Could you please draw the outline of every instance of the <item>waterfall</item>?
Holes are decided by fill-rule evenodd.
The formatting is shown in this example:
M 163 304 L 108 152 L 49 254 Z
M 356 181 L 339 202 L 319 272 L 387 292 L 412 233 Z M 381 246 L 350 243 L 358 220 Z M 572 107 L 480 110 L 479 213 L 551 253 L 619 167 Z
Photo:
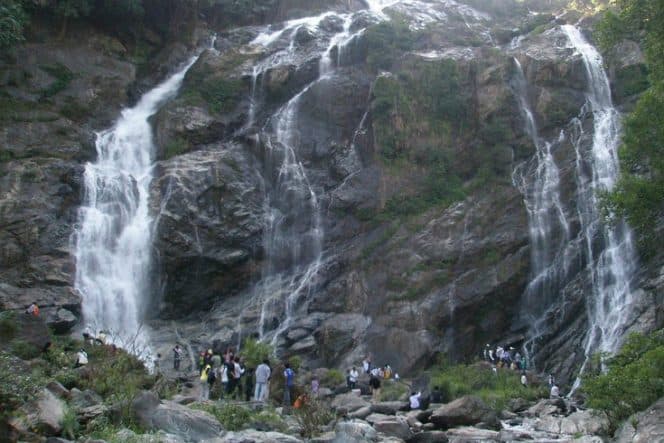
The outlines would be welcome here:
M 522 320 L 530 326 L 524 350 L 528 359 L 534 363 L 534 345 L 546 330 L 546 310 L 553 304 L 561 289 L 567 282 L 570 252 L 570 224 L 566 216 L 560 197 L 560 182 L 559 171 L 552 153 L 552 143 L 544 140 L 539 136 L 534 116 L 528 100 L 528 86 L 519 60 L 514 57 L 515 75 L 510 83 L 517 99 L 524 123 L 524 128 L 536 148 L 536 153 L 533 159 L 518 166 L 513 173 L 513 183 L 522 192 L 529 220 L 529 233 L 531 248 L 531 275 L 529 283 L 522 298 L 523 312 L 527 318 Z
M 593 133 L 591 151 L 585 155 L 580 144 L 580 136 L 575 145 L 577 152 L 577 182 L 579 198 L 578 210 L 584 241 L 586 258 L 590 274 L 592 291 L 587 300 L 588 323 L 589 327 L 584 347 L 585 360 L 581 369 L 582 374 L 593 352 L 613 353 L 618 350 L 630 319 L 633 296 L 630 285 L 636 261 L 636 255 L 630 230 L 624 221 L 616 225 L 607 225 L 602 223 L 598 207 L 600 193 L 612 189 L 618 177 L 619 167 L 617 152 L 620 140 L 619 114 L 613 106 L 608 78 L 604 70 L 601 56 L 594 46 L 588 43 L 576 26 L 565 25 L 561 26 L 574 49 L 581 55 L 588 81 L 586 110 L 593 113 Z M 577 378 L 574 389 L 580 384 Z
M 119 119 L 112 127 L 97 134 L 96 144 L 97 162 L 86 164 L 84 175 L 84 202 L 78 213 L 78 227 L 75 233 L 75 252 L 76 266 L 75 287 L 81 294 L 84 320 L 96 331 L 104 330 L 111 342 L 145 358 L 150 354 L 147 335 L 142 326 L 151 291 L 149 280 L 152 239 L 152 219 L 148 209 L 149 187 L 153 177 L 153 158 L 154 148 L 152 130 L 148 119 L 157 112 L 160 106 L 175 95 L 181 84 L 187 71 L 198 58 L 193 57 L 173 75 L 145 94 L 133 108 L 124 109 Z

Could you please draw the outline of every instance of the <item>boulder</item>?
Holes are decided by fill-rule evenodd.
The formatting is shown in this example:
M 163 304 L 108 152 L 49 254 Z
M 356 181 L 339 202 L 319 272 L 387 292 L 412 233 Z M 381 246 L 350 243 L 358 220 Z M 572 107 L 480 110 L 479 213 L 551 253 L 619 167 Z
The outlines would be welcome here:
M 47 389 L 59 398 L 64 399 L 68 399 L 70 396 L 70 391 L 57 381 L 53 380 L 46 385 L 46 389 Z
M 210 414 L 204 411 L 194 410 L 171 401 L 160 402 L 156 394 L 145 390 L 132 401 L 132 410 L 139 424 L 147 429 L 154 430 L 160 430 L 192 442 L 215 438 L 223 435 L 223 429 L 217 420 Z
M 404 416 L 388 416 L 373 422 L 373 427 L 380 433 L 390 436 L 396 437 L 405 440 L 409 439 L 413 434 Z
M 499 432 L 495 431 L 470 427 L 459 427 L 447 431 L 447 435 L 449 443 L 468 443 L 472 442 L 493 443 L 498 443 L 500 436 Z
M 262 432 L 252 429 L 235 432 L 229 432 L 222 438 L 218 438 L 206 441 L 206 443 L 246 443 L 250 442 L 255 443 L 300 443 L 304 441 L 291 435 L 289 435 L 277 432 Z
M 42 434 L 47 436 L 58 435 L 62 430 L 62 424 L 65 413 L 66 404 L 47 389 L 43 389 L 36 403 L 36 413 L 34 419 L 34 427 L 39 430 Z
M 483 423 L 489 426 L 498 426 L 498 421 L 495 412 L 479 398 L 474 396 L 464 396 L 433 411 L 430 421 L 440 428 L 445 429 L 458 426 L 469 425 L 474 425 L 479 423 Z
M 361 397 L 355 394 L 351 393 L 346 393 L 335 397 L 331 404 L 332 408 L 336 410 L 338 413 L 345 414 L 351 413 L 365 407 L 370 407 L 370 403 Z
M 77 412 L 77 420 L 82 423 L 86 423 L 98 417 L 106 414 L 110 409 L 106 406 L 101 404 L 97 404 L 79 409 Z
M 407 443 L 446 443 L 449 441 L 446 433 L 442 431 L 425 431 L 413 435 L 407 440 Z
M 556 399 L 544 399 L 540 401 L 525 411 L 524 415 L 530 417 L 540 417 L 557 414 L 561 414 L 565 412 L 567 408 L 565 403 L 563 399 L 558 398 Z
M 367 406 L 359 409 L 348 414 L 346 415 L 350 418 L 355 418 L 364 420 L 372 413 L 371 408 L 372 407 Z
M 385 414 L 390 415 L 394 415 L 400 410 L 406 406 L 406 402 L 394 401 L 387 401 L 385 402 L 381 402 L 375 403 L 371 405 L 371 411 L 375 413 Z
M 375 423 L 379 421 L 391 419 L 389 418 L 393 416 L 382 414 L 377 413 L 373 413 L 371 414 L 365 418 L 366 419 L 364 420 L 373 425 Z
M 47 325 L 57 334 L 64 334 L 70 331 L 78 323 L 78 317 L 66 308 L 58 307 L 45 309 L 43 311 L 45 316 Z
M 366 422 L 355 420 L 345 421 L 337 423 L 335 427 L 335 438 L 332 443 L 363 443 L 377 441 L 377 431 Z
M 639 443 L 660 442 L 664 441 L 664 399 L 660 399 L 653 405 L 646 410 L 633 415 L 622 424 L 615 434 L 615 443 Z
M 541 417 L 537 422 L 536 420 L 535 429 L 556 434 L 562 434 L 573 435 L 580 434 L 603 435 L 607 433 L 609 429 L 609 420 L 605 413 L 599 411 L 589 410 L 584 411 L 578 411 L 573 413 L 566 417 L 546 416 Z
M 73 407 L 77 409 L 82 409 L 100 404 L 104 401 L 95 391 L 89 390 L 81 391 L 76 388 L 72 388 L 70 392 L 71 396 L 70 402 Z

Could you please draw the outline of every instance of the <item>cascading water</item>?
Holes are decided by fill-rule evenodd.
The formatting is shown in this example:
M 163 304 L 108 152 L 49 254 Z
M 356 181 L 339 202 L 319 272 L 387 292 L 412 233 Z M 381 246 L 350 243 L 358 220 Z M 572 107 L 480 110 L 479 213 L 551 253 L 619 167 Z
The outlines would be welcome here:
M 586 109 L 593 113 L 593 128 L 592 147 L 589 153 L 584 156 L 578 139 L 575 145 L 577 152 L 577 182 L 579 198 L 578 208 L 592 287 L 592 293 L 587 301 L 589 328 L 585 344 L 585 359 L 581 371 L 582 373 L 593 352 L 614 353 L 620 345 L 629 321 L 634 300 L 630 285 L 636 260 L 631 231 L 624 222 L 614 225 L 607 225 L 601 222 L 599 211 L 599 193 L 612 189 L 618 177 L 619 167 L 617 151 L 620 140 L 619 114 L 612 104 L 610 85 L 603 67 L 603 61 L 597 50 L 585 40 L 578 28 L 565 24 L 562 29 L 575 49 L 582 57 L 588 81 Z M 579 382 L 577 378 L 574 388 L 578 387 Z
M 512 84 L 524 122 L 525 131 L 530 137 L 536 149 L 536 153 L 533 159 L 520 165 L 514 170 L 513 179 L 514 185 L 518 187 L 524 196 L 525 205 L 529 219 L 529 234 L 531 246 L 531 278 L 522 299 L 523 311 L 526 315 L 524 322 L 530 325 L 529 338 L 524 347 L 527 356 L 532 363 L 534 342 L 544 333 L 545 312 L 552 304 L 567 280 L 570 252 L 570 227 L 560 197 L 560 182 L 559 171 L 552 154 L 552 143 L 544 140 L 539 136 L 533 113 L 528 100 L 528 87 L 522 67 L 518 59 L 514 58 L 515 74 Z
M 149 344 L 142 324 L 150 293 L 149 277 L 152 237 L 152 220 L 148 208 L 149 187 L 153 177 L 152 167 L 154 147 L 151 127 L 148 120 L 163 103 L 175 95 L 181 84 L 187 71 L 198 58 L 194 56 L 177 72 L 143 96 L 133 108 L 123 110 L 120 118 L 113 127 L 98 134 L 96 142 L 97 162 L 86 164 L 84 176 L 85 182 L 84 204 L 79 210 L 79 225 L 75 233 L 76 247 L 76 268 L 75 287 L 81 294 L 84 320 L 97 331 L 104 330 L 113 343 L 145 358 L 149 357 Z

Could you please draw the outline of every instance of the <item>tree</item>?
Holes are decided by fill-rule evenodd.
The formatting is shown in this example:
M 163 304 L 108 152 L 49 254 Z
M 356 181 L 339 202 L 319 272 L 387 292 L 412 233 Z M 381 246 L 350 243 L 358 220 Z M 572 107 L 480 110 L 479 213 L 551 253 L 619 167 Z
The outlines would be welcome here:
M 661 55 L 664 51 L 664 0 L 618 0 L 616 12 L 608 11 L 598 27 L 597 38 L 603 48 L 608 49 L 621 39 L 628 38 L 638 41 L 645 47 L 650 86 L 640 98 L 633 113 L 626 119 L 623 143 L 620 152 L 622 171 L 621 177 L 616 187 L 606 200 L 608 209 L 614 214 L 625 217 L 638 233 L 640 249 L 644 256 L 654 254 L 664 235 L 662 231 L 655 228 L 664 216 L 664 59 Z
M 55 13 L 62 18 L 62 23 L 58 39 L 63 39 L 65 36 L 67 31 L 69 20 L 72 19 L 88 16 L 92 8 L 91 0 L 56 0 L 54 6 Z
M 23 40 L 23 31 L 24 27 L 27 22 L 27 15 L 20 0 L 0 0 L 0 50 L 6 49 Z

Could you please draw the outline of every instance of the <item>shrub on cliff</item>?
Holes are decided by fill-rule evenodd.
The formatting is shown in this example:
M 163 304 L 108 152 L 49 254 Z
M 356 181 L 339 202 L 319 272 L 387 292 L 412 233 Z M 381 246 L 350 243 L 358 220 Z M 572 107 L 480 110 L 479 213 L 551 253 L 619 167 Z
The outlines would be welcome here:
M 601 374 L 592 374 L 583 378 L 583 391 L 588 395 L 588 405 L 593 408 L 604 410 L 614 425 L 634 413 L 645 409 L 664 395 L 664 330 L 660 330 L 647 336 L 636 334 L 630 335 L 618 354 L 605 363 L 608 370 Z

